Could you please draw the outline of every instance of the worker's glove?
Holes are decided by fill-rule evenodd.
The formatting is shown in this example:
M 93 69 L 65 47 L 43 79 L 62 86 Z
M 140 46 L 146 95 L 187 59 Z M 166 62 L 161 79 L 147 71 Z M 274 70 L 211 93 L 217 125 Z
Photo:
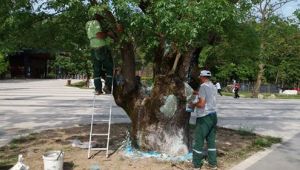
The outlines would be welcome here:
M 107 36 L 108 35 L 104 32 L 98 32 L 97 34 L 96 32 L 96 37 L 99 39 L 105 39 Z

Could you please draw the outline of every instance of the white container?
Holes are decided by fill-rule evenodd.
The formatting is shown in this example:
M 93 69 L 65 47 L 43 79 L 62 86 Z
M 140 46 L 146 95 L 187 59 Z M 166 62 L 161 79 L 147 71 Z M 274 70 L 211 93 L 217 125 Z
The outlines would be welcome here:
M 48 152 L 47 152 L 43 155 L 44 169 L 45 170 L 63 170 L 63 166 L 64 152 L 60 151 L 50 151 Z

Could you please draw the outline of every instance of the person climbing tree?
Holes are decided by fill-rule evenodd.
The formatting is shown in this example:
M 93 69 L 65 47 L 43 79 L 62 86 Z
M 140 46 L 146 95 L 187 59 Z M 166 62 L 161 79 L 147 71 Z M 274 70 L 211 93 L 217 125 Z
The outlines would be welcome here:
M 86 23 L 86 28 L 88 39 L 90 40 L 91 54 L 93 65 L 94 80 L 95 90 L 95 94 L 99 95 L 104 93 L 103 92 L 103 91 L 107 94 L 111 93 L 112 80 L 113 72 L 113 60 L 111 52 L 110 47 L 109 47 L 112 42 L 112 38 L 113 36 L 112 32 L 106 31 L 101 27 L 100 21 L 104 19 L 101 15 L 101 11 L 106 7 L 101 6 L 103 7 L 95 6 L 97 7 L 91 7 L 89 11 L 89 15 L 92 19 Z M 101 77 L 105 79 L 105 85 L 102 92 L 102 86 Z

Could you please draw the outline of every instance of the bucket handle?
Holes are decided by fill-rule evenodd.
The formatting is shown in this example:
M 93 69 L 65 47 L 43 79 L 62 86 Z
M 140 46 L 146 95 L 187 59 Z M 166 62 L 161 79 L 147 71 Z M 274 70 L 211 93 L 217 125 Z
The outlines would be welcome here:
M 56 160 L 58 160 L 62 154 L 64 152 L 61 150 Z

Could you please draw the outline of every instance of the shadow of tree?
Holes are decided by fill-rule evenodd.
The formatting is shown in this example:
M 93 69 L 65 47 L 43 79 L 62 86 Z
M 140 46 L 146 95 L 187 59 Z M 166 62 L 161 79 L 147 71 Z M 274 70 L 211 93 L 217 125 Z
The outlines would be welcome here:
M 76 166 L 73 161 L 71 162 L 64 162 L 63 167 L 64 170 L 73 170 Z

